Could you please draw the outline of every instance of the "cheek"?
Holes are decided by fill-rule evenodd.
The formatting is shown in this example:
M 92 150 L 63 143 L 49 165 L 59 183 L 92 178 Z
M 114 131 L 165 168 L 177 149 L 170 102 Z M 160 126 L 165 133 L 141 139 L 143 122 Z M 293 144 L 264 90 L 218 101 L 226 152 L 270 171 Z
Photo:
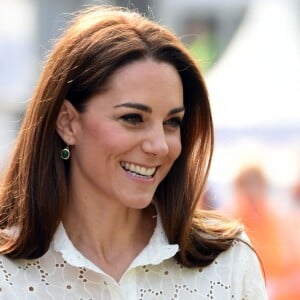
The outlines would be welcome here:
M 178 137 L 173 137 L 169 142 L 169 155 L 171 160 L 175 161 L 177 159 L 181 152 L 182 147 L 181 142 L 180 136 Z
M 96 120 L 91 120 L 91 121 L 87 123 L 84 129 L 84 130 L 87 134 L 88 132 L 90 136 L 95 139 L 99 139 L 99 137 L 102 137 L 104 139 L 108 137 L 109 135 L 108 125 L 110 125 L 106 122 L 100 121 L 100 122 Z
M 97 145 L 101 147 L 101 149 L 109 151 L 114 151 L 116 147 L 117 148 L 121 148 L 120 147 L 128 137 L 127 136 L 120 128 L 121 127 L 117 126 L 112 122 L 108 121 L 109 122 L 105 122 L 101 121 L 103 122 L 90 122 L 86 128 L 85 129 L 85 130 L 88 134 L 90 140 Z

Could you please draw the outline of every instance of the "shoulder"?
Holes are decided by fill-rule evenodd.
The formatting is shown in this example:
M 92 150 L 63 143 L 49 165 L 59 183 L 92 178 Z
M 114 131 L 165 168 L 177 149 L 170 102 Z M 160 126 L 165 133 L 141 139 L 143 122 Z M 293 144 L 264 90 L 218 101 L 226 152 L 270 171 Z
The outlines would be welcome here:
M 164 287 L 164 293 L 169 293 L 171 295 L 177 295 L 178 299 L 231 299 L 266 300 L 267 298 L 264 280 L 262 274 L 258 258 L 253 250 L 246 242 L 250 241 L 243 232 L 236 241 L 234 241 L 230 247 L 217 256 L 215 260 L 209 265 L 205 267 L 194 267 L 192 268 L 186 267 L 177 262 L 174 257 L 166 260 L 157 265 L 149 265 L 141 267 L 137 274 L 139 278 L 140 282 L 150 282 L 153 289 L 158 289 Z
M 219 263 L 232 269 L 234 275 L 244 273 L 249 270 L 251 266 L 261 270 L 260 262 L 258 257 L 255 251 L 252 247 L 249 239 L 245 232 L 242 232 L 232 243 L 230 247 L 225 251 L 220 254 L 216 259 L 214 263 Z M 255 274 L 257 273 L 252 273 Z
M 15 282 L 14 278 L 20 274 L 21 267 L 19 266 L 17 262 L 8 258 L 4 255 L 0 255 L 0 299 L 18 299 L 16 294 L 15 293 L 15 288 L 18 288 L 20 282 Z M 21 284 L 23 282 L 21 281 L 20 281 Z
M 190 279 L 188 280 L 197 280 L 199 286 L 203 285 L 203 281 L 207 285 L 209 281 L 209 293 L 214 295 L 216 299 L 220 299 L 226 295 L 230 294 L 236 299 L 249 299 L 254 300 L 258 299 L 263 300 L 267 298 L 265 283 L 261 265 L 258 257 L 251 245 L 248 237 L 245 232 L 240 233 L 229 248 L 218 255 L 212 263 L 206 267 L 189 269 L 184 267 L 182 274 L 186 274 Z M 201 288 L 205 289 L 205 285 Z
M 56 265 L 59 264 L 57 258 L 52 251 L 48 251 L 44 256 L 37 259 L 33 259 L 29 260 L 25 259 L 12 259 L 4 255 L 0 255 L 0 299 L 23 299 L 24 293 L 35 299 L 39 299 L 46 289 L 49 284 L 49 279 L 57 276 L 59 269 Z
M 217 272 L 224 278 L 228 278 L 230 286 L 234 293 L 246 299 L 267 299 L 265 283 L 262 266 L 259 257 L 251 245 L 248 237 L 245 232 L 242 232 L 227 250 L 221 253 L 214 261 L 211 266 L 207 266 L 207 272 L 212 274 Z

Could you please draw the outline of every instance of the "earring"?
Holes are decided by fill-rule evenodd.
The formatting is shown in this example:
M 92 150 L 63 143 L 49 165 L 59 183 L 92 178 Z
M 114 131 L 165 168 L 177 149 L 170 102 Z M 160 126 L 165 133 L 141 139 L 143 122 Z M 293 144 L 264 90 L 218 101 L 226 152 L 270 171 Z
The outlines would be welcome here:
M 66 160 L 68 160 L 70 157 L 70 152 L 69 145 L 68 145 L 63 149 L 62 150 L 60 155 L 61 159 Z

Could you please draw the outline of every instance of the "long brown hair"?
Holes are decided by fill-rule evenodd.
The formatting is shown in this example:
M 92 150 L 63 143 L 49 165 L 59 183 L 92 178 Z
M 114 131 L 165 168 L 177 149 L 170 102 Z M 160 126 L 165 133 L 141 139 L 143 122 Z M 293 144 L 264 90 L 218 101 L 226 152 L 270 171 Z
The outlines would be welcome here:
M 207 177 L 213 150 L 213 127 L 208 95 L 203 79 L 194 61 L 178 38 L 167 29 L 143 17 L 137 13 L 118 8 L 95 6 L 84 10 L 77 15 L 54 48 L 46 63 L 39 82 L 27 109 L 12 158 L 1 188 L 0 201 L 0 228 L 4 229 L 17 227 L 20 231 L 16 239 L 1 233 L 0 252 L 14 258 L 36 258 L 41 256 L 48 250 L 50 242 L 59 223 L 67 200 L 68 163 L 61 160 L 59 155 L 64 143 L 55 130 L 56 119 L 64 99 L 68 99 L 79 111 L 83 111 L 85 102 L 95 93 L 99 93 L 111 75 L 120 67 L 133 61 L 149 58 L 172 64 L 177 70 L 183 83 L 185 114 L 182 126 L 182 153 L 158 188 L 155 197 L 165 231 L 171 243 L 179 243 L 181 249 L 176 260 L 187 266 L 204 266 L 210 263 L 218 254 L 227 249 L 241 230 L 238 225 L 226 221 L 216 214 L 203 211 L 196 211 L 196 204 L 203 191 Z

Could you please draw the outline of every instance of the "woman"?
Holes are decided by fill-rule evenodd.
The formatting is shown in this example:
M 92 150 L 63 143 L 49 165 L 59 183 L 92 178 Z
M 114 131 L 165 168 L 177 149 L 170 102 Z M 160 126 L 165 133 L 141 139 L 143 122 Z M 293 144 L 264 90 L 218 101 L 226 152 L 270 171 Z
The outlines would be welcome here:
M 203 190 L 211 159 L 213 143 L 213 128 L 206 87 L 195 63 L 179 40 L 166 29 L 134 12 L 108 7 L 98 6 L 84 10 L 77 16 L 56 45 L 46 64 L 35 92 L 28 107 L 18 139 L 12 161 L 5 176 L 1 191 L 1 223 L 0 298 L 5 299 L 41 299 L 188 299 L 265 299 L 265 290 L 257 257 L 250 247 L 241 241 L 242 227 L 212 213 L 196 210 L 197 201 Z

